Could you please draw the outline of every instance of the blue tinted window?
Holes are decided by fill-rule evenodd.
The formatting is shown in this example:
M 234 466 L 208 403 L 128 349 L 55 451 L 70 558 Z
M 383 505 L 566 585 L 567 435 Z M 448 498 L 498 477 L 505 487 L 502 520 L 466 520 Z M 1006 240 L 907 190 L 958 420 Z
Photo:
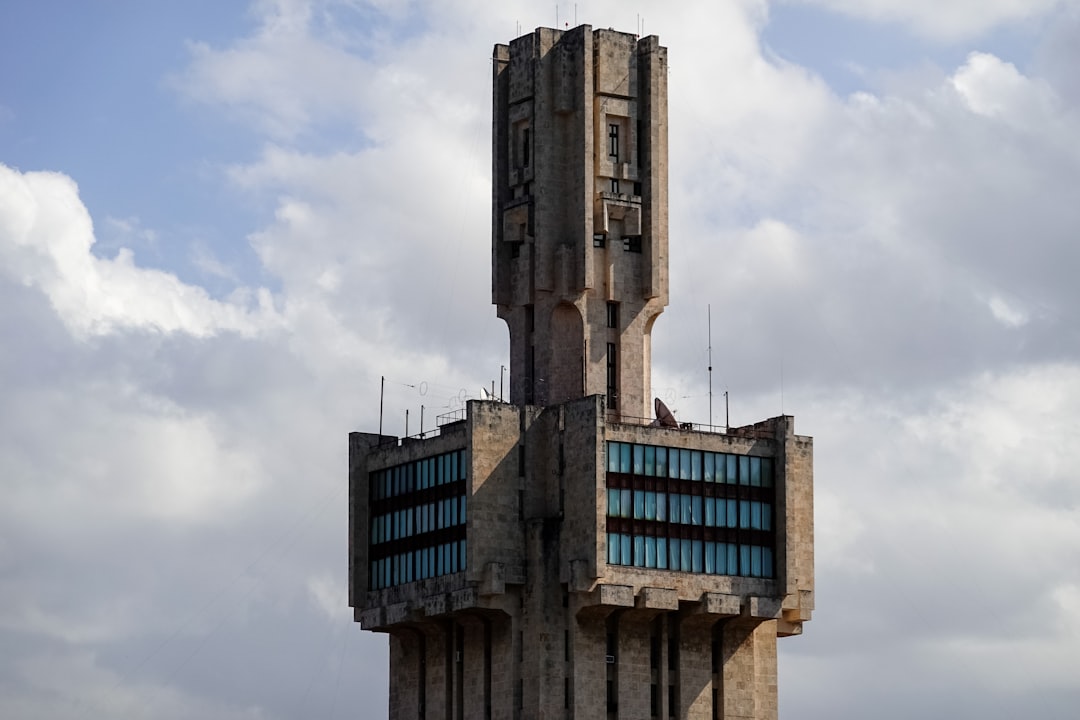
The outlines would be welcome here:
M 761 459 L 757 457 L 750 457 L 750 486 L 761 486 Z
M 714 464 L 715 458 L 715 454 L 710 452 L 705 452 L 703 456 L 703 478 L 705 482 L 713 482 L 715 478 Z
M 692 571 L 699 573 L 703 572 L 703 541 L 699 540 L 692 540 Z
M 608 442 L 607 446 L 608 458 L 608 465 L 607 470 L 610 472 L 618 472 L 619 466 L 618 462 L 619 456 L 619 443 L 615 442 Z
M 680 557 L 680 540 L 675 538 L 671 538 L 668 543 L 669 549 L 669 567 L 673 570 L 678 570 L 681 568 Z
M 692 499 L 691 509 L 692 515 L 692 524 L 697 525 L 701 525 L 703 521 L 702 502 L 703 499 L 699 496 L 693 496 Z
M 631 473 L 631 457 L 632 445 L 628 443 L 620 443 L 620 472 L 625 473 Z
M 712 527 L 716 525 L 715 498 L 705 498 L 704 503 L 704 524 L 708 527 Z
M 658 477 L 667 477 L 667 449 L 659 446 L 656 450 L 656 470 L 655 475 Z
M 637 566 L 644 566 L 645 552 L 644 536 L 637 535 L 633 537 L 633 543 L 634 549 L 633 564 Z
M 708 574 L 714 574 L 716 571 L 716 543 L 710 542 L 705 542 L 704 547 L 704 557 L 705 565 L 704 572 Z
M 750 477 L 749 464 L 750 457 L 746 456 L 739 456 L 739 484 L 748 486 Z
M 645 446 L 644 451 L 644 474 L 647 476 L 656 476 L 656 448 L 653 446 Z
M 673 478 L 679 478 L 680 456 L 679 450 L 672 448 L 668 450 L 668 477 Z
M 739 501 L 739 528 L 750 528 L 750 501 L 743 501 Z
M 607 493 L 608 501 L 608 515 L 615 517 L 619 517 L 621 504 L 620 499 L 621 494 L 619 489 L 608 489 Z
M 629 518 L 632 512 L 632 491 L 628 489 L 624 489 L 620 491 L 621 495 L 620 500 L 620 517 Z
M 648 491 L 644 493 L 645 505 L 645 511 L 644 516 L 646 520 L 655 520 L 657 516 L 657 510 L 656 493 L 652 491 Z
M 608 547 L 607 548 L 607 562 L 610 564 L 619 564 L 619 541 L 618 534 L 612 533 L 608 533 L 607 538 Z
M 634 519 L 644 519 L 645 515 L 644 500 L 644 491 L 637 490 L 633 492 L 634 498 L 634 504 L 633 515 Z
M 763 487 L 772 487 L 774 482 L 773 479 L 773 462 L 771 458 L 761 458 L 761 479 Z
M 644 446 L 638 445 L 633 445 L 633 473 L 637 475 L 642 475 L 644 472 Z
M 631 535 L 627 534 L 622 534 L 620 537 L 620 556 L 622 564 L 627 565 L 632 562 L 631 547 Z
M 726 455 L 726 475 L 725 482 L 731 484 L 737 483 L 737 466 L 738 456 L 732 455 Z
M 668 494 L 669 504 L 669 514 L 670 522 L 675 523 L 681 522 L 681 506 L 680 495 L 676 494 Z
M 650 568 L 656 568 L 656 539 L 648 535 L 645 539 L 645 567 Z
M 667 539 L 662 537 L 656 539 L 657 563 L 657 568 L 664 569 L 668 568 L 668 560 Z

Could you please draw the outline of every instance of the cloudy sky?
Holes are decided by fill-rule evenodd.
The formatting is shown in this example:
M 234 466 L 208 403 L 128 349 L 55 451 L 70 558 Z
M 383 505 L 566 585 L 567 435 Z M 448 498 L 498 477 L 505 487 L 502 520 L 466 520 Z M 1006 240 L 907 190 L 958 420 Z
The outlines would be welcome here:
M 507 360 L 508 334 L 489 303 L 490 48 L 536 26 L 578 22 L 657 35 L 670 50 L 671 305 L 655 327 L 654 389 L 684 420 L 708 420 L 708 309 L 711 305 L 715 393 L 730 391 L 733 425 L 787 412 L 816 443 L 817 611 L 804 636 L 780 642 L 782 718 L 1073 718 L 1080 703 L 1080 415 L 1080 2 L 1070 0 L 749 0 L 666 3 L 629 0 L 555 3 L 406 0 L 286 0 L 165 3 L 45 1 L 0 4 L 0 718 L 381 718 L 386 704 L 386 640 L 354 627 L 346 606 L 346 432 L 378 427 L 379 376 L 386 376 L 387 431 L 413 431 L 491 383 Z

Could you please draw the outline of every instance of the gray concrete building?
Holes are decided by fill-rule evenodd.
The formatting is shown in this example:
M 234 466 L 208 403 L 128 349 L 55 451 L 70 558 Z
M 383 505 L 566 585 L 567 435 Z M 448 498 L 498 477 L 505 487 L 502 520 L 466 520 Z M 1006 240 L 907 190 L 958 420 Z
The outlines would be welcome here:
M 777 717 L 776 638 L 800 634 L 813 609 L 812 439 L 795 434 L 792 416 L 780 416 L 738 429 L 654 421 L 650 390 L 650 332 L 667 303 L 667 51 L 656 39 L 583 26 L 565 31 L 542 28 L 494 49 L 492 297 L 510 332 L 510 402 L 470 401 L 461 415 L 424 437 L 401 438 L 354 431 L 349 437 L 349 601 L 362 628 L 389 634 L 391 720 L 688 719 Z

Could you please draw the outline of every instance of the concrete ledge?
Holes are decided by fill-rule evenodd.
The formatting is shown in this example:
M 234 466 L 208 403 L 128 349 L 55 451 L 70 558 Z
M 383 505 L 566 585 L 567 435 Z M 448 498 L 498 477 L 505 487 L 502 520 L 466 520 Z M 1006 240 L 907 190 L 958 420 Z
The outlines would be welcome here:
M 384 607 L 385 612 L 384 625 L 393 625 L 405 621 L 408 616 L 408 607 L 406 603 L 402 602 Z
M 803 631 L 803 624 L 800 622 L 793 623 L 783 619 L 777 621 L 777 637 L 787 637 L 801 635 Z
M 673 610 L 678 610 L 679 606 L 678 593 L 675 589 L 643 587 L 636 601 L 636 607 L 640 609 Z
M 702 598 L 700 607 L 702 612 L 709 614 L 725 617 L 737 616 L 741 613 L 742 602 L 740 596 L 736 595 L 720 593 L 705 593 Z
M 459 611 L 464 609 L 476 607 L 478 604 L 478 595 L 475 588 L 466 588 L 452 593 L 450 597 L 450 603 L 452 611 Z
M 778 598 L 755 597 L 753 596 L 748 599 L 747 608 L 748 614 L 750 618 L 777 619 L 781 618 L 782 612 L 782 600 Z
M 623 607 L 634 607 L 634 594 L 632 586 L 620 585 L 600 585 L 594 592 L 599 600 L 599 604 L 604 605 Z
M 438 594 L 423 598 L 423 604 L 424 614 L 429 617 L 433 617 L 443 615 L 447 613 L 449 609 L 449 598 L 447 594 Z
M 384 618 L 383 608 L 374 608 L 361 611 L 357 614 L 363 630 L 371 630 L 382 627 L 386 624 Z

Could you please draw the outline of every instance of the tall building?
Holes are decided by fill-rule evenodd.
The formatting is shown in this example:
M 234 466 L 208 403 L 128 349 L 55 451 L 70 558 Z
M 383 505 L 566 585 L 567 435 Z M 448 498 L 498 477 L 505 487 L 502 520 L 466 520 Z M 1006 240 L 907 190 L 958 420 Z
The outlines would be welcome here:
M 794 434 L 793 417 L 782 416 L 735 429 L 651 419 L 650 330 L 667 302 L 667 52 L 656 39 L 583 26 L 567 31 L 542 28 L 494 49 L 492 296 L 511 336 L 510 402 L 470 401 L 461 416 L 425 437 L 401 438 L 368 433 L 350 433 L 350 604 L 364 629 L 388 634 L 390 646 L 390 719 L 394 720 L 541 720 L 776 718 L 777 714 L 776 638 L 800 633 L 813 608 L 812 439 Z

